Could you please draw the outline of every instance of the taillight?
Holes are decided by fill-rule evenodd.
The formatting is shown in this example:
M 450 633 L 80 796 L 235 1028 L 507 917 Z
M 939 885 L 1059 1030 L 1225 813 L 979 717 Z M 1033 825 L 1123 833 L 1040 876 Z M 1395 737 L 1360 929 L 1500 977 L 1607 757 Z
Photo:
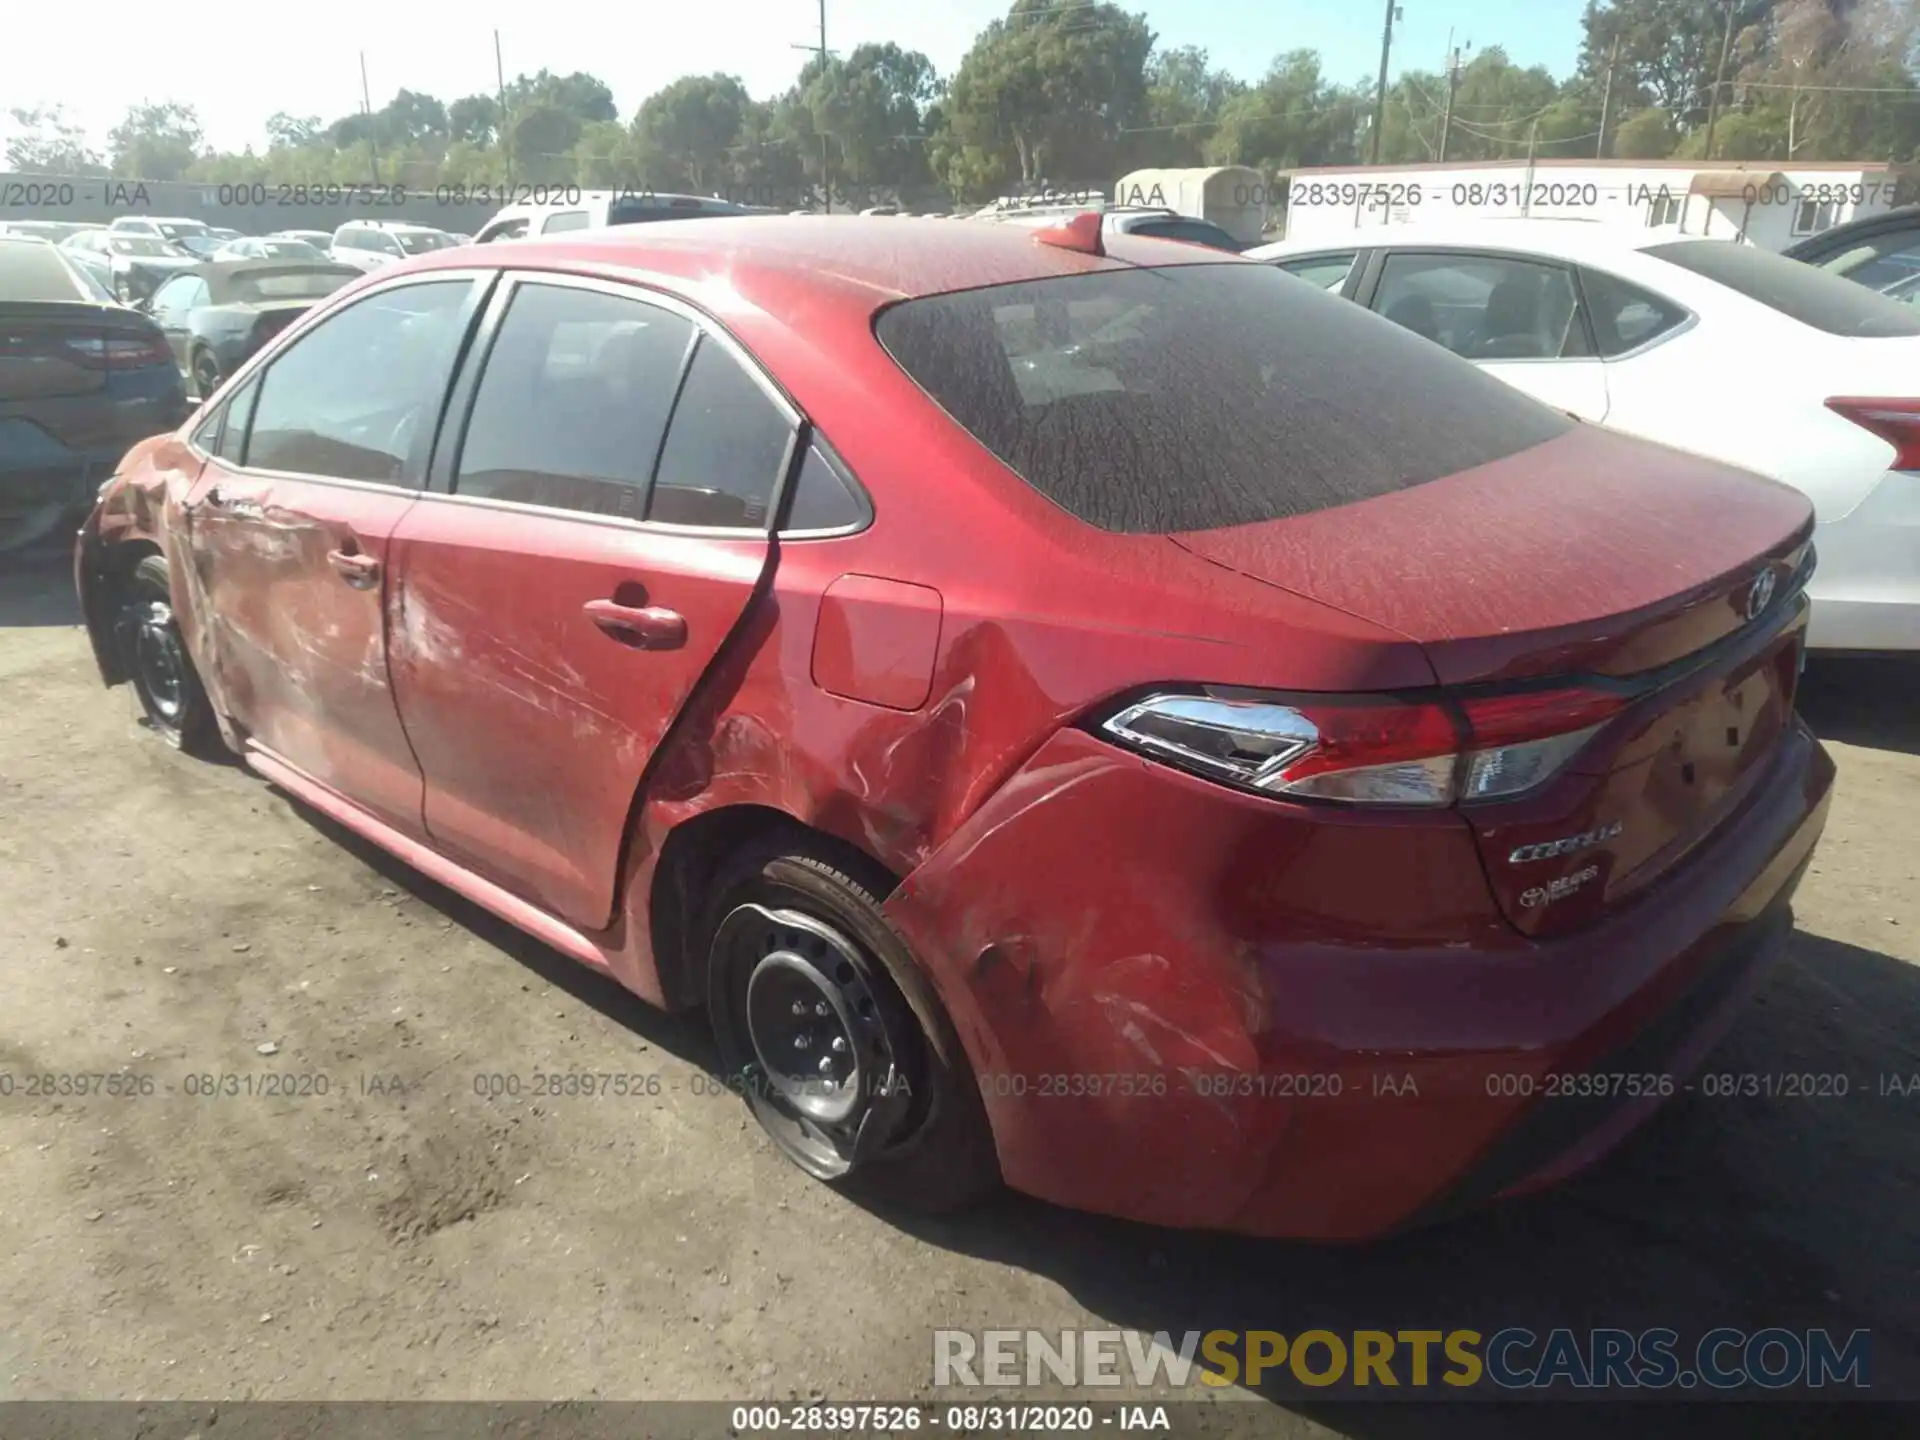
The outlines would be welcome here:
M 108 370 L 130 370 L 173 364 L 172 352 L 163 335 L 155 334 L 150 336 L 113 334 L 109 335 L 94 334 L 69 337 L 64 342 L 64 352 L 69 359 L 89 369 Z
M 1250 698 L 1218 692 L 1156 694 L 1128 705 L 1100 722 L 1101 732 L 1145 754 L 1211 778 L 1264 793 L 1354 804 L 1434 807 L 1516 797 L 1554 777 L 1628 701 L 1611 692 L 1565 687 L 1418 702 L 1365 697 Z
M 1894 446 L 1895 456 L 1889 468 L 1903 471 L 1920 470 L 1920 398 L 1881 398 L 1839 397 L 1826 400 L 1827 407 Z

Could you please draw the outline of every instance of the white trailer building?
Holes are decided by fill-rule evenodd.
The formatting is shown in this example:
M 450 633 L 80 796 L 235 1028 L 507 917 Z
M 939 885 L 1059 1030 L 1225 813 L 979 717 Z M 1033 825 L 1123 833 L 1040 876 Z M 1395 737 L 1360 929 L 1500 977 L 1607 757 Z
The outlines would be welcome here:
M 1574 160 L 1558 159 L 1299 169 L 1288 174 L 1287 239 L 1337 240 L 1355 232 L 1436 218 L 1467 215 L 1578 219 L 1630 227 L 1671 227 L 1675 235 L 1728 237 L 1776 251 L 1837 224 L 1920 200 L 1920 169 L 1881 162 L 1811 163 Z

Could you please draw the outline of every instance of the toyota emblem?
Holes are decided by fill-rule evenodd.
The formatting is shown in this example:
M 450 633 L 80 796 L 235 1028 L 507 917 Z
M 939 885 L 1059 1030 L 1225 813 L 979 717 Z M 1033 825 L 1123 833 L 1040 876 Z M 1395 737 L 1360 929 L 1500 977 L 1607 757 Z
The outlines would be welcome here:
M 1762 572 L 1753 583 L 1747 594 L 1745 608 L 1745 618 L 1750 621 L 1756 618 L 1766 610 L 1773 596 L 1775 587 L 1775 578 L 1771 569 Z

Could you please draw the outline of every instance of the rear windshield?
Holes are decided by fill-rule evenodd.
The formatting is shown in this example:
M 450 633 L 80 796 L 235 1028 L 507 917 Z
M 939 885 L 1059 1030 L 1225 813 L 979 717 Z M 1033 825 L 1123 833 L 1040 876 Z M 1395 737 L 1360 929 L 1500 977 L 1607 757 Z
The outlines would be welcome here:
M 93 298 L 50 244 L 39 241 L 0 241 L 0 301 L 55 301 L 70 302 Z
M 451 247 L 455 243 L 449 235 L 436 231 L 409 232 L 394 232 L 403 251 L 410 255 L 419 254 L 438 249 Z
M 1033 487 L 1084 522 L 1121 533 L 1173 533 L 1282 519 L 1385 494 L 1505 457 L 1565 433 L 1572 421 L 1407 330 L 1267 265 L 1230 263 L 1105 271 L 914 299 L 889 308 L 877 319 L 876 335 L 898 364 L 960 424 Z
M 1723 240 L 1700 239 L 1650 246 L 1645 253 L 1712 280 L 1795 320 L 1830 334 L 1854 338 L 1871 338 L 1920 335 L 1920 313 L 1825 270 L 1750 246 Z
M 332 269 L 310 271 L 242 273 L 228 277 L 227 285 L 233 302 L 250 303 L 278 300 L 318 299 L 330 294 L 355 276 Z

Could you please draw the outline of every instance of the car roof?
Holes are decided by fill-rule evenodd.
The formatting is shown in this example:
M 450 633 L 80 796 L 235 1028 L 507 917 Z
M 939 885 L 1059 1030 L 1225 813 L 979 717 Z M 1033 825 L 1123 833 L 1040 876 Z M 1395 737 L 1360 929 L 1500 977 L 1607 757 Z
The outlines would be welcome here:
M 1260 246 L 1246 253 L 1257 260 L 1302 254 L 1425 245 L 1519 251 L 1573 261 L 1602 260 L 1680 240 L 1721 238 L 1679 235 L 1665 228 L 1638 227 L 1627 228 L 1579 219 L 1480 219 L 1446 219 L 1395 224 L 1376 230 L 1356 230 L 1343 235 L 1285 240 Z
M 652 280 L 689 295 L 732 293 L 775 318 L 797 324 L 806 308 L 838 296 L 864 313 L 891 301 L 930 294 L 1141 265 L 1236 263 L 1238 258 L 1169 241 L 1115 236 L 1105 258 L 1037 242 L 1028 227 L 993 224 L 959 225 L 913 216 L 748 216 L 682 220 L 669 225 L 635 225 L 528 238 L 498 252 L 465 248 L 434 252 L 382 270 L 383 276 L 439 268 L 489 267 L 567 270 Z

